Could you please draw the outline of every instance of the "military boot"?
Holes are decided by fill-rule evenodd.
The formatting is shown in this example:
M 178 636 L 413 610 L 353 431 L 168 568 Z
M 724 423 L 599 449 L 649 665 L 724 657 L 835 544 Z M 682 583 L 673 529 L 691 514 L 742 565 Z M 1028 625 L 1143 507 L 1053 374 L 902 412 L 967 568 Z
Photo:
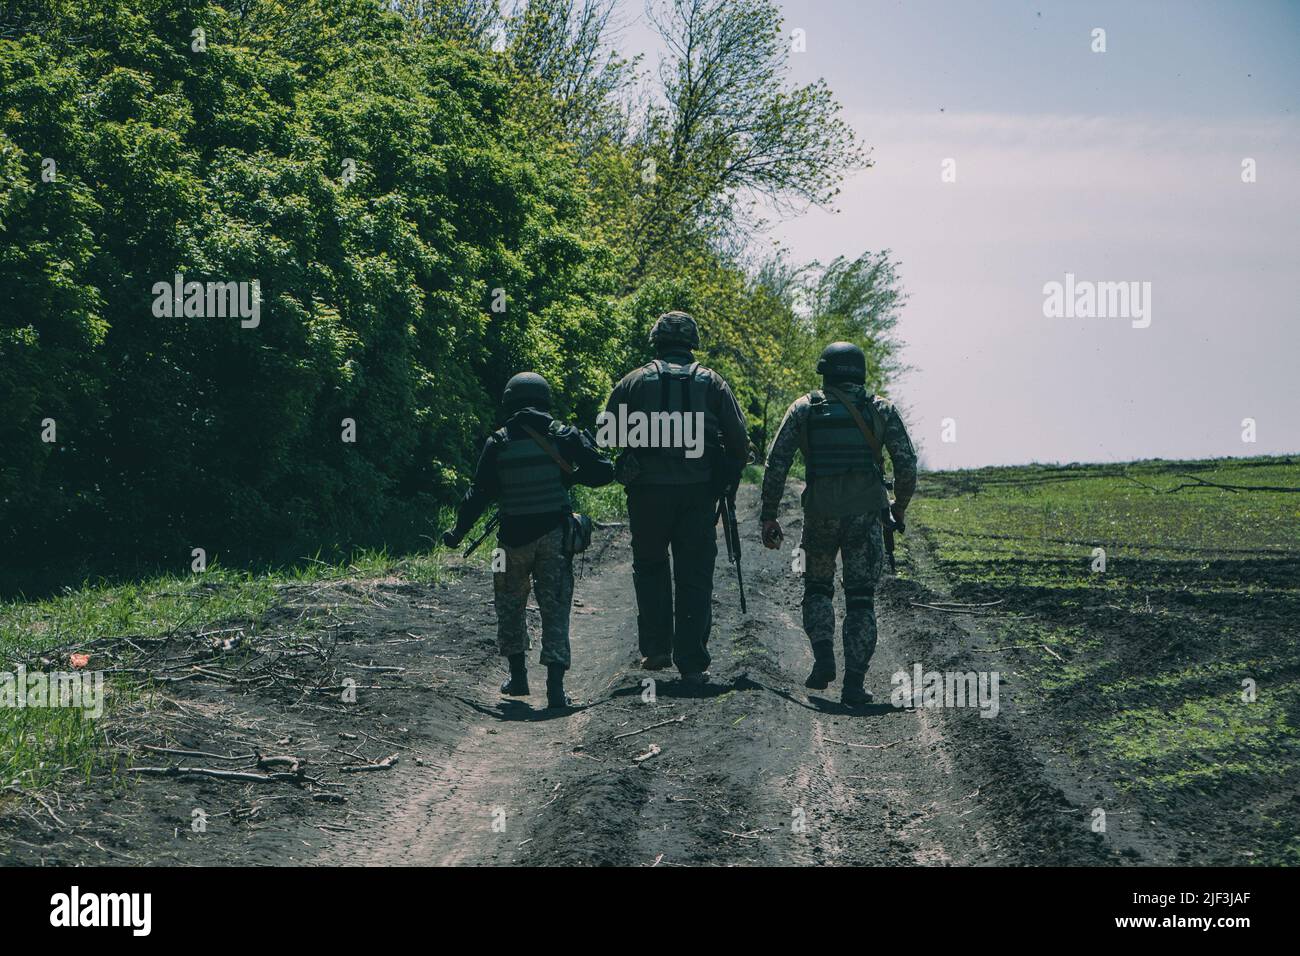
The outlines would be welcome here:
M 836 667 L 833 641 L 820 641 L 812 644 L 814 659 L 812 670 L 805 682 L 805 687 L 818 690 L 825 689 L 836 676 Z
M 507 659 L 510 667 L 510 675 L 502 684 L 500 689 L 502 694 L 510 696 L 528 696 L 530 692 L 527 677 L 525 654 L 522 652 L 510 655 Z
M 841 702 L 847 707 L 859 707 L 868 705 L 874 700 L 873 695 L 863 687 L 865 674 L 861 672 L 846 671 L 843 680 Z
M 557 709 L 572 707 L 572 701 L 567 695 L 564 688 L 565 669 L 563 665 L 550 664 L 548 668 L 547 685 L 547 698 L 548 708 Z

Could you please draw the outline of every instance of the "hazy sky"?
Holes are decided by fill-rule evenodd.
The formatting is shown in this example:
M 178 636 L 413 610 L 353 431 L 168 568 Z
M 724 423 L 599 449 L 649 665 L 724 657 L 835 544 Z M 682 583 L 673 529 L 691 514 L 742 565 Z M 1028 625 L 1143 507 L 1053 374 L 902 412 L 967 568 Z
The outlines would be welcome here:
M 790 57 L 796 81 L 826 78 L 876 163 L 846 183 L 836 215 L 813 210 L 772 230 L 797 260 L 823 260 L 883 248 L 894 250 L 909 297 L 899 327 L 913 371 L 894 390 L 930 468 L 1032 461 L 1102 461 L 1149 457 L 1207 457 L 1300 452 L 1300 2 L 1022 2 L 816 0 L 784 3 L 787 30 L 805 30 L 807 50 Z M 1136 329 L 1129 318 L 1047 318 L 1043 286 L 1069 274 L 1081 281 L 1150 283 L 1150 326 Z M 641 22 L 625 34 L 624 47 L 650 46 Z M 1242 419 L 1256 421 L 1256 443 L 1242 442 Z M 1106 53 L 1092 52 L 1094 27 L 1105 29 Z M 955 419 L 956 442 L 942 441 L 943 419 Z M 1254 159 L 1256 182 L 1242 182 L 1242 162 Z M 940 178 L 947 159 L 955 161 L 956 182 Z

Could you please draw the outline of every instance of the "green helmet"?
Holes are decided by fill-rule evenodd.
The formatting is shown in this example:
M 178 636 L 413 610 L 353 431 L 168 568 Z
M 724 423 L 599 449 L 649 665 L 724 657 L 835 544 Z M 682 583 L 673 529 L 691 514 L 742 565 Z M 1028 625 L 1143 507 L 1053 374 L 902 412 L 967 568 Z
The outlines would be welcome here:
M 545 410 L 549 410 L 551 402 L 551 390 L 545 378 L 535 372 L 523 372 L 514 376 L 508 381 L 502 396 L 502 408 L 508 413 L 527 406 Z
M 849 342 L 840 341 L 829 344 L 822 352 L 817 365 L 817 371 L 827 382 L 843 381 L 864 384 L 866 374 L 866 358 L 861 348 Z
M 693 349 L 699 347 L 699 337 L 696 322 L 689 314 L 679 311 L 671 311 L 660 316 L 650 330 L 649 341 L 653 346 L 678 345 Z

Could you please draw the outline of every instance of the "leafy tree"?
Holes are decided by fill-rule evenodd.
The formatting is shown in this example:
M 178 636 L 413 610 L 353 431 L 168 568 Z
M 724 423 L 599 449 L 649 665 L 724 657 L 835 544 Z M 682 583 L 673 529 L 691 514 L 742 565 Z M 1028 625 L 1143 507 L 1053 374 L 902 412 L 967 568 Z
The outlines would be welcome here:
M 808 384 L 815 354 L 829 338 L 849 338 L 867 347 L 877 388 L 900 369 L 895 327 L 904 296 L 887 252 L 808 269 L 778 258 L 755 264 L 745 254 L 758 200 L 783 208 L 832 201 L 839 177 L 862 158 L 823 83 L 789 87 L 778 13 L 770 0 L 658 0 L 653 12 L 669 48 L 655 92 L 639 86 L 635 63 L 614 50 L 615 9 L 609 0 L 531 0 L 502 15 L 493 0 L 11 0 L 0 8 L 0 533 L 11 545 L 0 560 L 42 569 L 83 557 L 115 569 L 141 558 L 177 566 L 196 545 L 228 557 L 282 557 L 365 543 L 412 546 L 422 521 L 463 489 L 507 378 L 532 368 L 552 379 L 560 413 L 590 424 L 616 378 L 650 357 L 646 331 L 658 313 L 681 307 L 701 318 L 704 359 L 729 377 L 763 447 L 785 402 Z M 156 310 L 159 286 L 180 274 L 188 281 L 260 283 L 260 322 Z M 356 442 L 343 441 L 343 421 L 355 422 Z
M 670 53 L 659 70 L 664 104 L 651 110 L 637 144 L 641 167 L 654 169 L 652 187 L 645 191 L 632 232 L 636 252 L 630 278 L 636 280 L 660 262 L 671 261 L 689 244 L 735 240 L 737 230 L 748 231 L 755 225 L 753 213 L 760 199 L 784 208 L 832 202 L 843 174 L 865 163 L 852 129 L 839 117 L 840 109 L 823 80 L 799 87 L 787 87 L 788 56 L 779 10 L 773 0 L 652 0 L 648 13 Z

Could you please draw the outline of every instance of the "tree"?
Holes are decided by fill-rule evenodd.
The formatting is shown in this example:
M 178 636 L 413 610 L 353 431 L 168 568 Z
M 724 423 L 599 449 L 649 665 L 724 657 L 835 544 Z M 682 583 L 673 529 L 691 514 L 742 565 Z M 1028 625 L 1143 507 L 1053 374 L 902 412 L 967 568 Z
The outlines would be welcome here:
M 648 14 L 669 52 L 659 69 L 663 103 L 651 110 L 633 150 L 641 167 L 654 169 L 649 189 L 644 189 L 632 235 L 635 257 L 629 278 L 633 282 L 654 268 L 656 261 L 672 261 L 685 246 L 702 242 L 724 242 L 757 225 L 753 214 L 760 199 L 786 210 L 809 204 L 830 204 L 844 173 L 866 163 L 852 130 L 840 117 L 840 109 L 823 80 L 799 87 L 787 87 L 788 54 L 779 11 L 773 0 L 651 0 Z
M 602 143 L 620 143 L 626 138 L 628 117 L 619 97 L 628 91 L 636 61 L 622 59 L 607 45 L 614 25 L 615 0 L 529 0 L 517 5 L 505 24 L 505 53 L 521 91 L 532 94 L 521 96 L 519 116 L 530 135 L 545 135 L 574 144 L 581 159 L 587 158 Z
M 906 368 L 900 357 L 902 345 L 895 332 L 902 306 L 906 301 L 896 263 L 891 259 L 889 249 L 874 253 L 868 251 L 852 261 L 840 256 L 822 269 L 807 290 L 814 338 L 823 344 L 838 340 L 850 341 L 864 349 L 868 363 L 867 388 L 882 392 Z

